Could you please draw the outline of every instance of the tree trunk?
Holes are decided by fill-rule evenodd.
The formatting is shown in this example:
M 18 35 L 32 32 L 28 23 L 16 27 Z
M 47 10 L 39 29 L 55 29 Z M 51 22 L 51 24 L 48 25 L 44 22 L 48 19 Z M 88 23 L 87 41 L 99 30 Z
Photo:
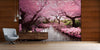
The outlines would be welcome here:
M 22 25 L 22 30 L 27 32 L 31 30 L 32 30 L 32 28 L 30 24 L 29 23 L 25 23 L 23 24 Z
M 60 20 L 58 20 L 58 24 L 60 24 Z
M 75 24 L 75 18 L 71 18 L 72 22 L 72 27 L 76 27 Z

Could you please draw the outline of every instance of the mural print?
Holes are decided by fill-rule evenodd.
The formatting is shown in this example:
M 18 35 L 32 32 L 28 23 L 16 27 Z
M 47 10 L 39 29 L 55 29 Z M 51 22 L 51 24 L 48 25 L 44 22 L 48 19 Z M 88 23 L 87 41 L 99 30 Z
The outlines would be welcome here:
M 51 41 L 62 41 L 77 40 L 81 40 L 81 0 L 19 0 L 19 13 L 22 19 L 20 20 L 19 21 L 19 31 L 22 32 L 20 31 L 33 32 L 48 32 L 48 39 L 46 40 Z

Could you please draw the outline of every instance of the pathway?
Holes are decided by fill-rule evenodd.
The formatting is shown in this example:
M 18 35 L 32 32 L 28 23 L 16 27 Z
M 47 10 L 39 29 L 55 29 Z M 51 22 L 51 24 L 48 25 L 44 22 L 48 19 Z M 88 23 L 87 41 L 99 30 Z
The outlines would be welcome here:
M 70 41 L 70 37 L 64 35 L 60 32 L 56 30 L 51 26 L 50 27 L 43 30 L 40 32 L 48 32 L 48 39 L 45 41 Z

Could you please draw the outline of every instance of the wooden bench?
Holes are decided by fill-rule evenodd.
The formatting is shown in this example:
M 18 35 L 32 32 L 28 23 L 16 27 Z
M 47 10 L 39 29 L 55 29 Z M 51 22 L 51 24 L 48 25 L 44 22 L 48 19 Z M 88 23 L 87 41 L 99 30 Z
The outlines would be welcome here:
M 19 32 L 18 34 L 19 36 L 19 40 L 44 40 L 48 39 L 48 32 L 35 32 L 29 33 L 31 32 Z

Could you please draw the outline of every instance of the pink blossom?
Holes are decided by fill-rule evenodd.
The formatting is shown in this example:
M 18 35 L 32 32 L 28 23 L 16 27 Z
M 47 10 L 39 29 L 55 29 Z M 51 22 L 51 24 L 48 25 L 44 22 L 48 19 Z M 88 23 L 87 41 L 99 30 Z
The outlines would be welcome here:
M 49 16 L 52 20 L 53 16 L 51 15 L 58 15 L 59 11 L 63 10 L 64 11 L 70 16 L 73 17 L 82 15 L 81 14 L 81 0 L 48 0 L 46 5 L 45 6 L 42 10 L 41 13 L 40 11 L 38 15 L 42 15 L 40 16 L 49 18 Z M 20 0 L 19 3 L 19 10 L 20 8 L 25 12 L 26 12 L 25 18 L 26 17 L 25 19 L 28 19 L 24 21 L 27 21 L 25 22 L 29 21 L 30 21 L 30 20 L 34 15 L 41 7 L 41 5 L 44 3 L 40 1 L 42 0 Z M 20 11 L 19 13 L 21 14 Z M 44 1 L 45 1 L 46 0 L 44 0 Z M 41 19 L 41 21 L 42 21 L 42 20 Z
M 19 32 L 22 31 L 22 27 L 21 29 L 22 25 L 20 23 L 19 26 Z
M 78 27 L 78 28 L 73 27 L 71 28 L 61 28 L 61 32 L 67 33 L 69 35 L 77 37 L 82 37 L 80 36 L 81 30 L 82 29 Z

